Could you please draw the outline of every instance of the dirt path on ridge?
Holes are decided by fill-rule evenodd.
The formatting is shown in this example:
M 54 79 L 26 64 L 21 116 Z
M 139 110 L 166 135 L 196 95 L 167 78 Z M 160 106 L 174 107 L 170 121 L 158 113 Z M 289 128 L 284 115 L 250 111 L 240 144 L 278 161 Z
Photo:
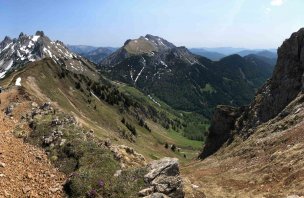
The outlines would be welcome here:
M 25 112 L 26 109 L 30 107 L 30 101 L 21 101 L 17 90 L 15 89 L 0 94 L 0 98 L 1 102 L 0 107 L 1 112 L 0 113 L 0 198 L 4 198 L 9 197 L 13 198 L 22 197 L 51 197 L 49 198 L 65 197 L 62 189 L 62 185 L 66 178 L 64 174 L 60 172 L 51 164 L 43 150 L 32 145 L 23 142 L 23 140 L 15 137 L 12 132 L 14 128 L 18 125 L 18 121 L 21 113 Z M 3 110 L 13 101 L 18 104 L 15 108 L 13 114 L 16 117 L 12 118 L 5 115 Z

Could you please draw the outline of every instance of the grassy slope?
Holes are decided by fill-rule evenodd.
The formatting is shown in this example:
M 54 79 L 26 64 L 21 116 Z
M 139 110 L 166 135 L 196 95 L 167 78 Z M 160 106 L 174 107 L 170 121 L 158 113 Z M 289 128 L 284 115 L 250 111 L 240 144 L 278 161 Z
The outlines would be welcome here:
M 111 139 L 114 144 L 124 144 L 132 147 L 138 152 L 144 155 L 148 160 L 161 158 L 165 156 L 178 157 L 182 162 L 186 162 L 190 157 L 194 157 L 202 146 L 202 142 L 194 141 L 187 139 L 179 133 L 164 128 L 151 120 L 147 120 L 148 125 L 152 129 L 152 133 L 148 132 L 145 128 L 139 126 L 135 118 L 127 114 L 122 115 L 117 107 L 108 104 L 93 96 L 88 97 L 87 93 L 75 89 L 75 79 L 73 75 L 59 79 L 60 68 L 54 64 L 51 60 L 45 60 L 36 63 L 32 63 L 22 70 L 9 76 L 0 83 L 4 86 L 14 81 L 19 75 L 22 79 L 22 85 L 29 91 L 36 95 L 38 95 L 44 100 L 50 100 L 55 103 L 66 112 L 73 114 L 84 127 L 89 129 L 93 129 L 95 133 L 102 139 L 107 138 Z M 130 123 L 135 126 L 138 132 L 138 136 L 135 143 L 119 137 L 122 129 L 128 130 L 121 122 L 122 116 L 125 116 Z M 164 142 L 177 145 L 182 148 L 181 153 L 173 152 L 169 149 L 164 148 Z M 137 95 L 141 95 L 142 99 L 158 109 L 161 109 L 149 99 L 139 92 Z M 182 153 L 186 153 L 188 159 L 185 160 Z M 162 104 L 162 110 L 169 108 Z M 167 113 L 174 117 L 173 113 Z M 88 99 L 92 100 L 89 105 Z M 134 89 L 132 94 L 136 95 Z
M 141 102 L 141 103 L 154 106 L 157 110 L 166 112 L 167 117 L 174 120 L 175 119 L 181 120 L 188 125 L 179 129 L 173 130 L 169 130 L 173 133 L 169 135 L 171 136 L 177 137 L 182 134 L 192 140 L 200 139 L 203 140 L 207 133 L 209 126 L 209 120 L 205 119 L 203 116 L 192 112 L 178 111 L 175 110 L 162 101 L 153 96 L 153 99 L 159 104 L 155 104 L 155 102 L 149 98 L 137 89 L 122 83 L 115 83 L 119 86 L 119 90 L 128 95 L 130 95 L 136 100 Z M 198 144 L 199 144 L 201 148 L 201 141 L 189 141 L 193 147 L 197 148 Z M 180 133 L 176 133 L 177 130 Z

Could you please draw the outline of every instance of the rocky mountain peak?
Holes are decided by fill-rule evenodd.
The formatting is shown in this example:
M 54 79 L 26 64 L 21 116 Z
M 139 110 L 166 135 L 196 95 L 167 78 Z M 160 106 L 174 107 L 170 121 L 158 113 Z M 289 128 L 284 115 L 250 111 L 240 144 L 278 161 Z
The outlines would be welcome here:
M 168 50 L 176 47 L 175 45 L 160 37 L 151 35 L 152 34 L 148 34 L 144 37 L 147 39 L 157 46 L 158 49 L 161 50 Z
M 6 36 L 5 36 L 4 40 L 2 41 L 7 43 L 12 42 L 12 39 L 10 37 Z
M 131 43 L 132 39 L 127 39 L 123 45 L 123 46 L 127 46 L 129 43 L 130 41 Z
M 10 38 L 11 37 L 5 36 L 4 40 L 1 42 L 0 43 L 0 52 L 8 45 L 14 41 Z
M 19 35 L 19 38 L 26 36 L 22 31 Z
M 141 76 L 142 72 L 147 70 L 148 67 L 153 68 L 153 76 L 158 76 L 158 79 L 165 72 L 171 72 L 170 63 L 177 62 L 182 62 L 188 65 L 192 65 L 199 62 L 196 56 L 191 53 L 186 47 L 176 47 L 175 45 L 160 37 L 147 34 L 146 36 L 142 36 L 137 39 L 132 40 L 130 39 L 125 42 L 123 47 L 119 49 L 101 62 L 102 67 L 110 68 L 114 67 L 129 58 L 133 57 L 136 61 L 131 64 L 133 65 L 127 64 L 132 71 L 130 71 L 132 80 L 135 84 Z M 138 78 L 133 78 L 133 73 L 138 73 Z M 145 60 L 143 64 L 142 60 Z M 147 59 L 143 58 L 146 56 Z M 144 65 L 144 70 L 142 65 Z
M 137 39 L 132 39 L 134 40 L 129 39 L 125 42 L 123 48 L 130 54 L 136 54 L 134 55 L 143 54 L 152 54 L 155 52 L 163 52 L 176 47 L 171 43 L 164 39 L 160 37 L 148 34 L 144 37 L 142 36 Z
M 150 39 L 156 39 L 161 37 L 150 35 L 152 34 L 146 34 L 145 38 Z
M 137 39 L 128 39 L 121 48 L 120 48 L 115 52 L 106 58 L 101 61 L 100 65 L 103 67 L 111 67 L 124 60 L 124 59 L 136 56 L 149 55 L 147 56 L 152 57 L 157 60 L 152 61 L 158 63 L 165 65 L 167 64 L 160 58 L 166 56 L 172 49 L 176 48 L 175 45 L 160 37 L 147 34 L 146 37 L 142 36 Z
M 41 37 L 45 36 L 43 31 L 37 31 L 35 35 L 37 36 L 41 36 Z

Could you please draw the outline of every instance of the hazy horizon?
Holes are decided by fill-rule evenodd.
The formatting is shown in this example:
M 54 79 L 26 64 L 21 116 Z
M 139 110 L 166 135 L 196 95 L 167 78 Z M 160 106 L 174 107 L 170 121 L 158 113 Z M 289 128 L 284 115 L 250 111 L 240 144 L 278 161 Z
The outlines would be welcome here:
M 122 1 L 116 0 L 93 0 L 86 2 L 78 0 L 52 1 L 0 0 L 0 14 L 2 18 L 0 25 L 3 31 L 0 32 L 0 39 L 7 35 L 15 39 L 21 31 L 32 36 L 38 30 L 42 30 L 53 40 L 60 40 L 67 44 L 76 45 L 119 47 L 128 39 L 134 39 L 149 34 L 159 36 L 178 46 L 185 46 L 189 48 L 209 48 L 226 47 L 256 49 L 275 49 L 294 32 L 304 26 L 304 16 L 301 9 L 304 5 L 302 0 L 259 0 L 255 1 L 243 0 L 234 0 L 230 1 L 222 0 L 213 1 L 195 0 L 184 1 L 180 0 L 157 0 L 153 1 L 139 0 Z

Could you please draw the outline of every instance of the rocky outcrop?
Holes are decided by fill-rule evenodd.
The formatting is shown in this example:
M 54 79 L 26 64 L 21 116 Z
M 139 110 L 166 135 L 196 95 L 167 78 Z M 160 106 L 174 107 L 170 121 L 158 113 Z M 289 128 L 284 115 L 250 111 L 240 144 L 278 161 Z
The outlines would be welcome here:
M 112 145 L 114 146 L 109 146 L 115 157 L 115 159 L 119 161 L 120 163 L 121 168 L 124 169 L 132 167 L 137 167 L 144 166 L 147 164 L 145 159 L 144 156 L 136 152 L 133 148 L 123 145 Z M 105 146 L 106 145 L 109 143 L 105 142 Z
M 11 116 L 13 111 L 14 107 L 13 105 L 10 105 L 6 108 L 5 113 L 6 115 Z
M 239 108 L 231 107 L 230 106 L 218 105 L 216 109 L 212 119 L 212 125 L 210 126 L 208 139 L 207 140 L 203 151 L 200 155 L 199 158 L 204 158 L 212 154 L 220 148 L 226 141 L 232 137 L 231 131 L 234 129 L 236 119 L 240 116 L 240 112 L 241 112 Z
M 268 121 L 276 116 L 292 101 L 296 98 L 299 93 L 303 91 L 304 80 L 303 76 L 304 70 L 304 28 L 292 34 L 290 38 L 284 41 L 282 45 L 278 50 L 278 60 L 275 69 L 271 78 L 258 92 L 248 110 L 244 112 L 237 125 L 238 130 L 243 136 L 247 137 L 251 134 L 246 131 Z
M 182 181 L 179 175 L 179 168 L 178 159 L 174 158 L 163 158 L 163 159 L 156 161 L 151 162 L 148 166 L 148 172 L 144 178 L 146 183 L 151 186 L 145 189 L 144 189 L 139 192 L 139 196 L 144 197 L 154 198 L 169 197 L 176 198 L 180 198 L 184 197 Z
M 153 193 L 153 194 L 143 197 L 145 198 L 170 198 L 168 196 L 162 193 Z
M 284 41 L 282 45 L 278 50 L 278 60 L 275 69 L 271 78 L 257 93 L 254 99 L 248 108 L 243 108 L 237 117 L 237 119 L 235 114 L 227 115 L 229 117 L 223 116 L 219 116 L 215 112 L 215 117 L 212 121 L 211 127 L 206 146 L 200 157 L 203 158 L 215 152 L 230 138 L 222 139 L 219 133 L 224 134 L 231 134 L 239 136 L 245 139 L 251 135 L 256 127 L 270 120 L 279 115 L 284 117 L 283 109 L 296 98 L 299 94 L 303 92 L 304 84 L 304 27 L 297 32 L 292 34 L 290 38 Z M 227 123 L 229 119 L 231 127 L 221 127 L 223 123 Z M 234 119 L 235 123 L 231 123 Z M 222 140 L 215 140 L 218 138 Z M 210 144 L 216 144 L 211 146 Z

